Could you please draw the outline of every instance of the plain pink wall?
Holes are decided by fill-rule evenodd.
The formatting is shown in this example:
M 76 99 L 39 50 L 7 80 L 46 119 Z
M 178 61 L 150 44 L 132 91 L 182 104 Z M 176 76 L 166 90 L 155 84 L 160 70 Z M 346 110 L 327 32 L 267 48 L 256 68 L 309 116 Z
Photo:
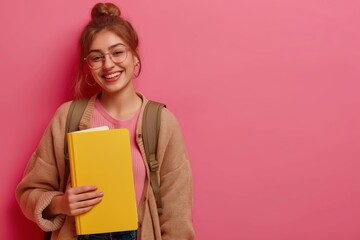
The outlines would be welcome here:
M 263 240 L 351 240 L 360 239 L 360 57 L 360 2 L 356 0 L 304 0 L 300 1 L 278 0 L 228 0 L 138 1 L 117 1 L 125 16 L 134 24 L 140 35 L 143 72 L 140 78 L 135 80 L 139 90 L 150 98 L 167 103 L 181 123 L 193 171 L 194 187 L 194 224 L 198 240 L 226 239 Z M 1 183 L 0 200 L 0 239 L 40 239 L 41 233 L 35 225 L 24 218 L 15 201 L 14 191 L 30 156 L 55 110 L 61 103 L 70 98 L 69 90 L 75 75 L 78 50 L 77 43 L 80 31 L 89 18 L 89 12 L 95 1 L 50 1 L 46 0 L 16 1 L 2 2 L 0 50 L 2 87 L 1 113 L 1 140 L 2 158 L 0 172 Z

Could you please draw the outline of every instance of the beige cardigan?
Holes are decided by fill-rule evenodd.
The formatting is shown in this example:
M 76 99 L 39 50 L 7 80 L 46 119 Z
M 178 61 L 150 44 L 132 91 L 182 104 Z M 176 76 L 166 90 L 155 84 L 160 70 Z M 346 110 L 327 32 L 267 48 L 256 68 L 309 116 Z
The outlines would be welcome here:
M 149 180 L 149 169 L 145 159 L 145 154 L 141 134 L 142 116 L 145 104 L 148 100 L 139 94 L 143 100 L 136 133 L 137 142 L 144 160 L 147 172 L 143 195 L 138 207 L 139 226 L 137 239 L 150 240 L 189 240 L 194 239 L 194 233 L 191 214 L 192 206 L 192 193 L 191 172 L 178 122 L 169 110 L 163 109 L 162 114 L 158 148 L 159 176 L 163 207 L 163 214 L 158 218 L 156 203 Z M 64 177 L 64 142 L 65 124 L 70 102 L 68 102 L 59 107 L 44 134 L 36 150 L 29 161 L 23 177 L 16 190 L 16 198 L 25 216 L 36 223 L 45 231 L 53 231 L 51 239 L 66 240 L 77 239 L 73 217 L 63 215 L 59 215 L 51 219 L 45 219 L 42 215 L 43 210 L 49 205 L 53 197 L 64 193 L 60 191 L 68 181 Z M 84 129 L 88 128 L 94 107 L 96 96 L 93 96 L 90 100 L 81 120 L 79 128 Z

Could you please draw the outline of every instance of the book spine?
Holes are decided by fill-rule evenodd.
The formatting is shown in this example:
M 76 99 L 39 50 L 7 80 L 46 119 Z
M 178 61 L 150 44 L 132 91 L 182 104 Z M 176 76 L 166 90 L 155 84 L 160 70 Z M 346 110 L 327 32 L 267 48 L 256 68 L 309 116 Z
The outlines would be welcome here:
M 68 132 L 66 138 L 67 136 L 68 150 L 70 166 L 70 170 L 71 182 L 72 187 L 78 187 L 76 175 L 75 156 L 73 142 L 72 134 Z M 75 216 L 76 230 L 77 234 L 81 234 L 81 229 L 80 218 L 79 216 Z

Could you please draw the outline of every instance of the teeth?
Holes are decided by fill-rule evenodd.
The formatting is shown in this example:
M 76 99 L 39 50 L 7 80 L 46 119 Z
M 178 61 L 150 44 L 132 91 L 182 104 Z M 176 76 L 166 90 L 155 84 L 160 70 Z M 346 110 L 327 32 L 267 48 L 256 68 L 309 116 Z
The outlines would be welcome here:
M 110 79 L 108 78 L 113 78 L 119 76 L 120 74 L 120 72 L 115 72 L 117 73 L 113 73 L 109 75 L 104 76 L 104 77 Z

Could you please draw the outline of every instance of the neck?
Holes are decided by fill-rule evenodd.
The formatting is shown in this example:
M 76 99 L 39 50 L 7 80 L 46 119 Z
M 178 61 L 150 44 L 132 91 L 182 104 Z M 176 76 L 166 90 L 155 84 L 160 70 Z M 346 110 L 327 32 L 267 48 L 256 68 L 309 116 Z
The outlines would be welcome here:
M 102 92 L 100 96 L 100 102 L 110 115 L 115 118 L 121 120 L 127 120 L 131 118 L 137 111 L 141 107 L 142 99 L 138 96 L 132 87 L 131 91 L 123 91 L 116 93 Z

